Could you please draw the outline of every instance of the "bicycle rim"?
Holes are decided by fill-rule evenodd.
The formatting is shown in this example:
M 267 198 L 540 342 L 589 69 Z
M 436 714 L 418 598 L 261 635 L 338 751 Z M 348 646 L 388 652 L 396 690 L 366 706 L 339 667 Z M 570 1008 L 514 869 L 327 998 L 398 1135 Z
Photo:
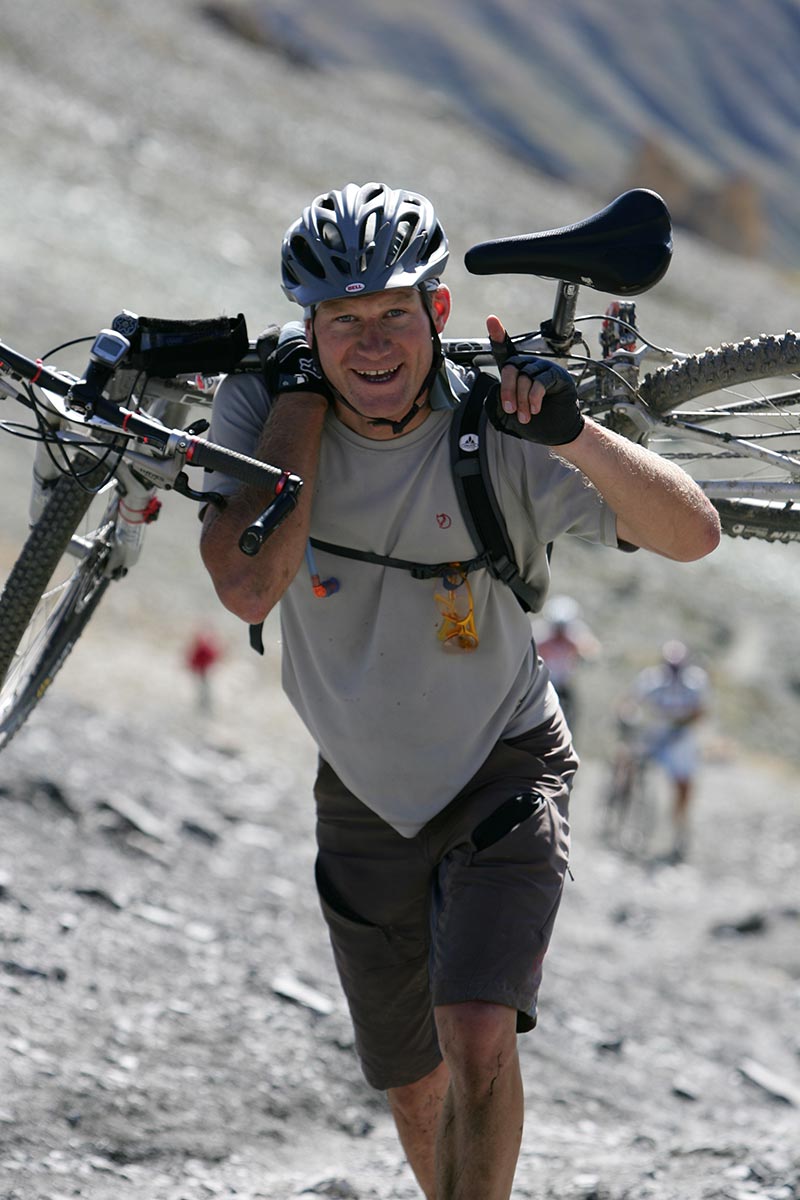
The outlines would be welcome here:
M 113 516 L 116 506 L 116 489 L 107 489 L 94 499 L 67 476 L 58 481 L 39 521 L 33 528 L 6 583 L 0 603 L 0 749 L 7 744 L 45 694 L 100 601 L 110 580 L 106 569 L 113 541 Z
M 655 817 L 652 801 L 647 784 L 647 769 L 644 763 L 637 762 L 631 765 L 629 774 L 624 778 L 613 775 L 607 792 L 602 819 L 601 835 L 606 844 L 618 852 L 638 858 L 644 857 L 649 848 L 654 831 Z
M 637 769 L 628 804 L 618 832 L 618 843 L 622 851 L 636 858 L 645 858 L 650 849 L 655 829 L 654 799 L 650 791 L 649 769 L 645 764 L 640 764 Z
M 724 532 L 730 536 L 788 542 L 800 540 L 800 342 L 793 332 L 780 337 L 765 336 L 703 353 L 647 377 L 639 388 L 642 398 L 659 421 L 646 438 L 647 446 L 663 457 L 674 460 L 701 484 L 719 512 Z

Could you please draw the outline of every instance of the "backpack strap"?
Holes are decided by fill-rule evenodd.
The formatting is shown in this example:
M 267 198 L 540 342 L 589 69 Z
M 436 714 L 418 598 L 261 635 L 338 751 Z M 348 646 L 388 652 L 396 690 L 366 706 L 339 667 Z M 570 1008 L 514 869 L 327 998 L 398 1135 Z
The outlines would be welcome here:
M 311 537 L 308 541 L 315 549 L 348 558 L 407 571 L 416 579 L 423 580 L 436 578 L 448 574 L 456 564 L 465 575 L 478 568 L 488 566 L 488 557 L 484 554 L 479 554 L 468 561 L 455 564 L 451 562 L 428 564 L 387 556 L 330 543 Z
M 520 576 L 502 513 L 497 502 L 489 471 L 485 432 L 487 424 L 485 400 L 498 382 L 486 372 L 479 372 L 467 397 L 455 410 L 450 433 L 451 465 L 455 487 L 461 511 L 477 553 L 471 560 L 458 564 L 465 573 L 480 568 L 487 568 L 492 575 L 510 587 L 524 612 L 534 611 L 539 599 L 538 593 Z M 314 548 L 341 556 L 409 571 L 416 579 L 431 579 L 446 573 L 453 563 L 425 564 L 380 555 L 310 538 L 310 543 Z M 263 654 L 262 625 L 250 626 L 250 644 L 258 653 Z M 552 547 L 548 544 L 547 553 L 549 559 Z
M 533 611 L 539 598 L 537 593 L 520 575 L 503 516 L 498 504 L 489 472 L 486 431 L 487 417 L 485 402 L 491 391 L 498 386 L 496 379 L 484 371 L 479 373 L 467 397 L 458 406 L 451 427 L 451 461 L 454 481 L 463 517 L 479 554 L 487 557 L 487 565 L 492 575 L 511 588 L 524 611 Z

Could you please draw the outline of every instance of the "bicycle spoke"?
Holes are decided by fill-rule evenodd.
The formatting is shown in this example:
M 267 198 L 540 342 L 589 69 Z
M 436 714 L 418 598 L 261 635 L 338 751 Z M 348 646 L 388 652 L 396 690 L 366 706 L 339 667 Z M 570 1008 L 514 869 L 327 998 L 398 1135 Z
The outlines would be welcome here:
M 710 496 L 745 495 L 785 500 L 800 500 L 800 387 L 795 376 L 791 375 L 737 384 L 690 400 L 672 412 L 666 412 L 648 438 L 648 446 L 660 455 L 678 462 L 701 484 Z

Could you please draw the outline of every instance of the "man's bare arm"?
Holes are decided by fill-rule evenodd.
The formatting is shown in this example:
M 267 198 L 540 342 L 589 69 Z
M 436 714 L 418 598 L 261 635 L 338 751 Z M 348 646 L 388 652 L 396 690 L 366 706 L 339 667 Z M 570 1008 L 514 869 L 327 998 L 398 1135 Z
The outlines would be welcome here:
M 245 486 L 229 498 L 223 511 L 210 505 L 206 511 L 201 538 L 201 555 L 223 605 L 243 620 L 252 624 L 262 621 L 288 588 L 302 563 L 309 533 L 311 509 L 318 464 L 321 434 L 328 407 L 327 401 L 318 394 L 296 393 L 276 399 L 253 456 L 299 475 L 304 481 L 297 506 L 255 556 L 249 557 L 240 550 L 238 543 L 242 533 L 266 508 L 272 498 L 268 490 Z
M 690 561 L 706 556 L 718 545 L 720 534 L 719 519 L 715 509 L 696 483 L 679 467 L 590 420 L 580 417 L 574 386 L 562 387 L 549 403 L 557 407 L 541 411 L 548 402 L 546 388 L 536 375 L 537 359 L 530 360 L 536 370 L 530 373 L 513 357 L 502 366 L 499 396 L 503 412 L 514 416 L 523 430 L 530 429 L 530 440 L 551 446 L 551 451 L 580 470 L 590 480 L 617 515 L 618 539 L 679 561 Z M 490 339 L 501 351 L 506 337 L 505 327 L 495 315 L 486 319 Z
M 553 452 L 582 471 L 617 515 L 617 533 L 619 539 L 678 561 L 690 561 L 704 557 L 718 546 L 720 535 L 719 519 L 716 511 L 702 491 L 682 469 L 655 454 L 588 420 L 574 442 L 553 448 Z

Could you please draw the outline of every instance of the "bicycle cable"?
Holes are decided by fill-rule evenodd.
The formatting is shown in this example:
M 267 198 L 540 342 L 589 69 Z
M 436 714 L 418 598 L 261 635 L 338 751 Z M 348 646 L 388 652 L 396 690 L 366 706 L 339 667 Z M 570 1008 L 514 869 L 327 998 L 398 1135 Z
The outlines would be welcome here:
M 60 474 L 70 476 L 77 485 L 90 494 L 98 494 L 115 474 L 124 457 L 124 448 L 128 441 L 134 440 L 134 436 L 123 433 L 114 435 L 103 454 L 97 452 L 99 447 L 96 439 L 70 439 L 68 443 L 62 441 L 57 430 L 53 429 L 43 415 L 45 407 L 37 397 L 33 387 L 25 383 L 24 391 L 36 423 L 36 432 L 30 427 L 19 426 L 15 429 L 4 423 L 0 426 L 16 436 L 39 441 L 43 444 L 54 467 Z M 84 471 L 78 471 L 65 448 L 67 444 L 72 447 L 94 451 L 91 457 L 95 460 Z M 48 350 L 42 357 L 43 362 L 65 349 L 95 340 L 88 335 L 66 341 Z M 104 476 L 96 486 L 88 486 L 85 481 L 100 469 L 106 467 Z M 128 395 L 128 401 L 134 393 L 136 385 L 143 373 L 140 369 L 132 383 Z M 56 455 L 51 447 L 58 445 L 61 449 L 61 456 Z M 137 403 L 136 412 L 141 407 Z M 23 428 L 30 432 L 23 433 Z
M 63 350 L 82 343 L 94 341 L 94 337 L 88 335 L 69 340 L 47 351 L 42 357 L 42 362 L 46 361 L 47 359 Z
M 578 381 L 579 384 L 590 368 L 596 372 L 603 371 L 614 378 L 637 399 L 639 403 L 644 404 L 639 394 L 638 388 L 605 361 L 588 356 L 588 345 L 581 338 L 581 343 L 587 352 L 586 356 L 567 353 L 561 353 L 542 351 L 537 351 L 537 357 L 570 361 L 583 367 L 581 377 Z M 603 399 L 602 401 L 588 402 L 587 407 L 594 410 L 607 406 L 612 401 Z M 647 344 L 652 346 L 652 342 Z M 652 347 L 657 350 L 657 346 Z
M 609 318 L 607 314 L 587 314 L 575 317 L 575 323 L 590 321 L 606 321 L 610 319 L 617 325 L 635 334 L 637 339 L 651 349 L 661 354 L 673 356 L 677 359 L 687 357 L 665 347 L 660 346 L 646 338 L 640 331 L 637 326 L 618 317 Z
M 94 439 L 62 441 L 59 430 L 53 428 L 44 416 L 45 407 L 37 397 L 32 387 L 26 384 L 24 389 L 36 423 L 36 432 L 30 427 L 25 427 L 29 432 L 26 436 L 19 428 L 15 435 L 38 441 L 43 444 L 52 464 L 59 474 L 69 476 L 85 491 L 95 495 L 102 490 L 113 476 L 123 458 L 124 450 L 118 443 L 129 441 L 128 435 L 116 434 L 103 453 L 95 453 L 91 456 L 95 461 L 83 471 L 76 470 L 73 460 L 67 452 L 67 445 L 81 449 L 98 451 L 99 445 Z M 104 476 L 96 486 L 87 486 L 85 481 L 100 468 L 104 468 Z M 62 453 L 56 454 L 54 449 L 57 445 Z M 112 455 L 116 456 L 112 462 Z

